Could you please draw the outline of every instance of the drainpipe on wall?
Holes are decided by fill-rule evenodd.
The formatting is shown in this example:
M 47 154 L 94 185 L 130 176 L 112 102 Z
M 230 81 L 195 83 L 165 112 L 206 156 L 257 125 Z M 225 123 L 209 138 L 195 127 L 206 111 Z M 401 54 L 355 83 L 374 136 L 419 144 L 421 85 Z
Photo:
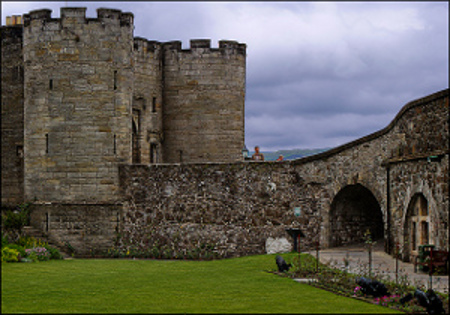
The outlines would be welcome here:
M 390 168 L 389 164 L 386 164 L 386 214 L 387 226 L 386 230 L 387 240 L 386 244 L 385 249 L 390 255 L 391 252 L 391 225 L 390 220 L 391 222 L 390 209 Z

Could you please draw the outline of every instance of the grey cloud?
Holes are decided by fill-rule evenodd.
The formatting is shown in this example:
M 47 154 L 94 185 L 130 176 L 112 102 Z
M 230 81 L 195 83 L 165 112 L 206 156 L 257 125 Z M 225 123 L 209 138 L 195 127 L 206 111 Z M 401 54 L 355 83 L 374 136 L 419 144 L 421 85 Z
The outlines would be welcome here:
M 210 2 L 68 2 L 68 6 L 88 6 L 88 16 L 96 16 L 95 9 L 99 7 L 111 7 L 135 13 L 135 35 L 159 41 L 182 40 L 184 48 L 188 48 L 190 39 L 210 38 L 214 47 L 221 38 L 247 43 L 246 143 L 249 148 L 258 144 L 264 149 L 332 147 L 350 141 L 376 131 L 388 125 L 402 107 L 408 102 L 448 87 L 449 50 L 448 15 L 448 2 Z M 11 2 L 2 2 L 2 16 L 27 12 L 34 9 L 47 7 L 54 10 L 53 15 L 59 17 L 59 7 L 64 6 L 64 2 L 31 3 Z

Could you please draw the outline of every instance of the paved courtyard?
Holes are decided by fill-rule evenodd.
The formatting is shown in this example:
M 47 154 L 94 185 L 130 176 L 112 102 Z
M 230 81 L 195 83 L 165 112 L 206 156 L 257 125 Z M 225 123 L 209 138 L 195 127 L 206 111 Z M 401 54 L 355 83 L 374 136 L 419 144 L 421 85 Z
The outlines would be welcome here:
M 368 270 L 368 253 L 363 244 L 319 250 L 319 259 L 321 263 L 329 263 L 334 266 L 341 269 L 345 269 L 345 260 L 348 260 L 348 272 L 357 273 Z M 385 277 L 389 277 L 395 282 L 395 277 L 396 263 L 394 258 L 388 254 L 384 252 L 382 245 L 376 244 L 372 253 L 372 272 L 379 275 L 380 274 Z M 428 273 L 420 272 L 414 273 L 414 265 L 411 263 L 406 263 L 398 260 L 398 272 L 399 281 L 407 276 L 411 285 L 418 287 L 422 286 L 427 290 L 430 286 L 430 277 Z M 438 275 L 432 277 L 432 288 L 443 293 L 449 293 L 449 277 Z M 309 253 L 315 257 L 317 252 L 311 250 Z

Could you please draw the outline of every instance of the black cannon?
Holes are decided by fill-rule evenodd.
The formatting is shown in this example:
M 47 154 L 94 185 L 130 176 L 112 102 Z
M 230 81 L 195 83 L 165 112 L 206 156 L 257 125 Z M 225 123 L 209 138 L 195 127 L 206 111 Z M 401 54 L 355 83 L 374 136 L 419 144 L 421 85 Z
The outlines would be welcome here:
M 378 281 L 369 279 L 364 277 L 361 277 L 356 279 L 356 283 L 361 287 L 361 292 L 365 294 L 374 296 L 375 297 L 381 297 L 389 295 L 388 291 L 385 285 L 382 283 Z
M 432 289 L 428 290 L 426 293 L 420 290 L 416 289 L 414 296 L 422 307 L 426 308 L 428 314 L 432 315 L 436 315 L 443 314 L 444 312 L 443 305 L 441 300 Z
M 291 264 L 287 264 L 283 258 L 281 256 L 277 255 L 276 258 L 276 263 L 278 267 L 278 271 L 281 272 L 283 272 L 288 271 L 291 266 Z

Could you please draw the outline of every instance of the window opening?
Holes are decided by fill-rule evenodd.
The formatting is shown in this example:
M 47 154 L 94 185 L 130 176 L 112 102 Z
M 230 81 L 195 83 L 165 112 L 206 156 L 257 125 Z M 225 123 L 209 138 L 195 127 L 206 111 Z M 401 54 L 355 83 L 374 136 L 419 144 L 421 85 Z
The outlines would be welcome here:
M 23 158 L 24 153 L 23 150 L 23 146 L 19 145 L 20 146 L 16 146 L 16 153 L 17 157 L 22 158 Z
M 49 89 L 52 90 L 53 90 L 53 79 L 50 79 L 49 82 Z
M 116 136 L 114 133 L 113 151 L 114 155 L 118 154 L 117 153 L 117 147 Z
M 114 73 L 114 90 L 117 90 L 117 70 L 115 70 Z
M 45 135 L 46 139 L 46 154 L 50 153 L 49 152 L 49 139 L 48 134 Z
M 156 97 L 153 97 L 152 104 L 152 112 L 155 113 L 156 111 Z
M 157 163 L 157 145 L 155 143 L 151 143 L 150 146 L 150 162 L 151 164 L 156 163 Z

